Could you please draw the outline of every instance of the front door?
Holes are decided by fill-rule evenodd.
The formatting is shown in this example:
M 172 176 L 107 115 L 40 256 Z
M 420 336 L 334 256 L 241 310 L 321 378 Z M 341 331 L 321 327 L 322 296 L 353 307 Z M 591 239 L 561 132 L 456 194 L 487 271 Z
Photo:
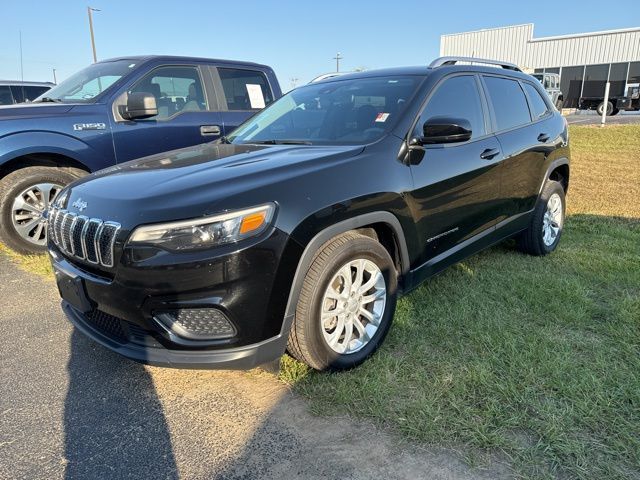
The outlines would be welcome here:
M 437 86 L 418 120 L 414 136 L 421 135 L 422 124 L 434 117 L 443 116 L 465 119 L 471 123 L 472 137 L 468 142 L 425 146 L 422 157 L 418 164 L 412 166 L 414 189 L 412 193 L 413 212 L 423 248 L 423 263 L 454 249 L 473 237 L 493 228 L 500 214 L 500 175 L 502 154 L 498 140 L 491 134 L 486 114 L 487 109 L 480 92 L 479 80 L 475 75 L 465 74 L 447 78 Z
M 121 120 L 114 122 L 113 132 L 116 155 L 118 163 L 157 153 L 209 142 L 219 138 L 222 133 L 221 113 L 210 109 L 211 102 L 207 97 L 200 68 L 196 66 L 163 66 L 153 70 L 135 83 L 126 93 L 143 92 L 152 94 L 156 99 L 159 114 L 147 119 L 128 121 Z M 126 96 L 120 96 L 116 103 L 126 102 Z

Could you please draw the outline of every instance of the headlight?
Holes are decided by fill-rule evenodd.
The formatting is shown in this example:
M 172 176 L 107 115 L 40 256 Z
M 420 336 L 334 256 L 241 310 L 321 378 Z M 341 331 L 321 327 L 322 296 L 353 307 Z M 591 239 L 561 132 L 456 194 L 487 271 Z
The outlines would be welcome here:
M 275 209 L 275 204 L 268 204 L 257 207 L 197 219 L 137 227 L 129 238 L 129 244 L 137 244 L 156 245 L 171 251 L 207 248 L 214 246 L 232 243 L 258 235 L 266 230 L 271 223 Z

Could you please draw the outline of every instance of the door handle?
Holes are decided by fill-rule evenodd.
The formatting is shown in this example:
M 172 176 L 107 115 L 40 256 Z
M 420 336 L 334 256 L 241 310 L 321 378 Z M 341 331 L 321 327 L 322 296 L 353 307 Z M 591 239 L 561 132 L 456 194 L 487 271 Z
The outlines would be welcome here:
M 548 141 L 550 137 L 549 136 L 549 135 L 545 133 L 542 133 L 537 137 L 538 141 L 539 141 L 543 143 Z
M 480 155 L 480 159 L 490 160 L 497 156 L 500 152 L 500 150 L 495 148 L 491 149 L 485 149 Z
M 221 134 L 221 130 L 219 126 L 215 125 L 205 125 L 200 127 L 200 132 L 202 136 L 212 136 L 219 135 Z

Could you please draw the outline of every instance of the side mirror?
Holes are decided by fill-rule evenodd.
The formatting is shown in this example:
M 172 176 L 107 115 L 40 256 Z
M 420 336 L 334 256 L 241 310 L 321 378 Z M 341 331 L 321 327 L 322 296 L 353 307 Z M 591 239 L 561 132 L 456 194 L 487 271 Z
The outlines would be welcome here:
M 155 96 L 146 92 L 134 92 L 128 94 L 127 103 L 123 113 L 121 113 L 123 118 L 130 120 L 142 119 L 151 117 L 157 115 L 158 111 Z
M 423 124 L 423 136 L 412 139 L 411 144 L 416 145 L 438 144 L 457 143 L 464 142 L 470 140 L 472 136 L 472 131 L 470 122 L 466 119 L 445 117 L 432 117 Z

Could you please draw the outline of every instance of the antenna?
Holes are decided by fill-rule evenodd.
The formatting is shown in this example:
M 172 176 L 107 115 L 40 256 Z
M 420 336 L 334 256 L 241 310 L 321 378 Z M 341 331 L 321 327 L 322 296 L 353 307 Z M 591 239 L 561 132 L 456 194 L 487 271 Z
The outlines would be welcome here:
M 20 69 L 21 81 L 24 81 L 23 68 L 23 54 L 22 37 L 21 30 L 19 30 L 20 59 Z

